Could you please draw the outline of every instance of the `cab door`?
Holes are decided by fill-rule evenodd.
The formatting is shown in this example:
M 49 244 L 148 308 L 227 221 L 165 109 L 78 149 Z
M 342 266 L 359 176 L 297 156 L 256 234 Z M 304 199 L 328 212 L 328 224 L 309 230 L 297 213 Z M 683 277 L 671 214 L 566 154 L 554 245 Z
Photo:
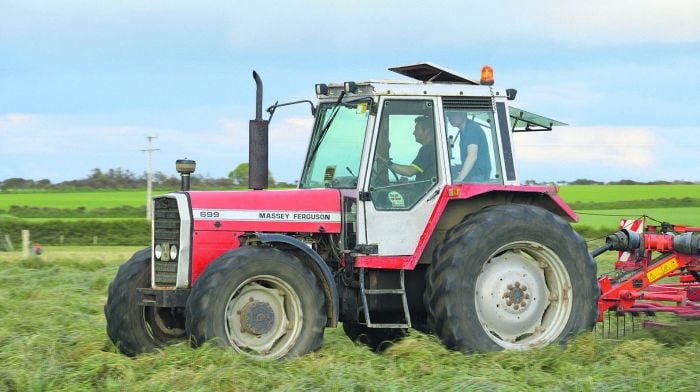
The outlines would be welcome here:
M 379 102 L 379 110 L 366 165 L 364 180 L 361 186 L 358 220 L 359 225 L 358 240 L 367 244 L 376 244 L 379 256 L 412 255 L 434 209 L 447 177 L 447 169 L 443 163 L 445 154 L 444 145 L 443 120 L 438 114 L 436 98 L 412 99 L 383 97 Z M 429 127 L 429 132 L 425 132 L 425 127 Z

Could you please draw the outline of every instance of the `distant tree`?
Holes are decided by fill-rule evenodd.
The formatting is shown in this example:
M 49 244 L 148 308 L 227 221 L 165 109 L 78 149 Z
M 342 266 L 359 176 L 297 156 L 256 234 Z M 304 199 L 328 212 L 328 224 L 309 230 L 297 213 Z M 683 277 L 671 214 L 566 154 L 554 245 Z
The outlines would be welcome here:
M 609 185 L 642 185 L 646 183 L 641 183 L 633 180 L 627 179 L 621 179 L 623 180 L 608 182 Z
M 247 185 L 249 180 L 249 163 L 245 162 L 240 164 L 232 171 L 228 174 L 228 178 L 229 178 L 237 185 Z M 271 187 L 276 184 L 275 180 L 271 172 L 268 169 L 268 182 Z
M 46 189 L 51 187 L 51 181 L 48 179 L 44 179 L 37 181 L 35 185 L 39 188 Z
M 2 181 L 2 189 L 25 189 L 32 188 L 34 184 L 34 181 L 21 178 L 10 178 Z
M 578 179 L 569 183 L 571 185 L 601 185 L 604 183 L 593 180 L 587 179 Z
M 228 178 L 229 178 L 237 185 L 244 185 L 248 183 L 249 173 L 249 164 L 246 162 L 238 164 L 235 169 L 228 174 Z

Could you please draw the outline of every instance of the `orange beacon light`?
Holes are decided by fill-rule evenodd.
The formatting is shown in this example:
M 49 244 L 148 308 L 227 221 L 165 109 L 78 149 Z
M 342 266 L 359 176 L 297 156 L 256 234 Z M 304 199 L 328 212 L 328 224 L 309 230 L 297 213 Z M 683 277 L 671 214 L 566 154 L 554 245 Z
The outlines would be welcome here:
M 492 67 L 488 65 L 484 65 L 481 72 L 480 84 L 483 85 L 489 85 L 489 86 L 494 84 L 493 68 Z

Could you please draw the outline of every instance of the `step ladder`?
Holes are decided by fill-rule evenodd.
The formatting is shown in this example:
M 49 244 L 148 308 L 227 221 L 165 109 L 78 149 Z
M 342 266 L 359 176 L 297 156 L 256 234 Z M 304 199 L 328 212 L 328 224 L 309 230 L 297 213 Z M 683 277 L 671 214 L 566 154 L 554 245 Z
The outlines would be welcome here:
M 411 324 L 409 310 L 408 306 L 404 280 L 404 269 L 400 270 L 400 288 L 394 289 L 365 289 L 365 269 L 360 267 L 360 291 L 366 326 L 370 328 L 410 328 Z M 367 298 L 368 295 L 401 295 L 402 303 L 403 306 L 405 323 L 372 323 L 370 316 Z

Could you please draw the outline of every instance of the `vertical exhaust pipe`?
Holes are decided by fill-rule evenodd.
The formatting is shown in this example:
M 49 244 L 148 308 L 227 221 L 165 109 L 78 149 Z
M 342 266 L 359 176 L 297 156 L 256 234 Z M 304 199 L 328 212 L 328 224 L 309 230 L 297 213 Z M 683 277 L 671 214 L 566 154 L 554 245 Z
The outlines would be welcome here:
M 190 176 L 196 169 L 196 163 L 194 160 L 184 159 L 178 159 L 176 162 L 176 170 L 181 176 L 181 191 L 190 191 Z
M 262 81 L 257 72 L 253 71 L 253 76 L 256 83 L 256 118 L 249 121 L 249 188 L 256 190 L 264 189 L 268 187 L 268 130 L 269 120 L 262 120 L 262 100 L 263 88 Z

